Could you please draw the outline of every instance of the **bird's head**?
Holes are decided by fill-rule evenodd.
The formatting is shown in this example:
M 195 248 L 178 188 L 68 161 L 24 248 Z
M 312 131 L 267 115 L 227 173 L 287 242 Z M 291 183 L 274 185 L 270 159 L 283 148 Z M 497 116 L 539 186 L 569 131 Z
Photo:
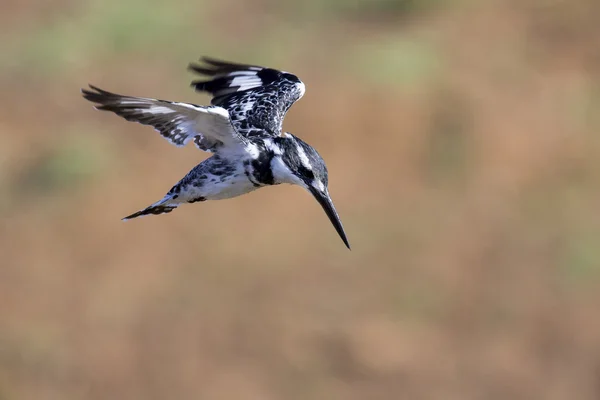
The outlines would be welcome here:
M 275 155 L 271 162 L 274 179 L 276 183 L 287 183 L 301 186 L 311 193 L 320 204 L 346 246 L 350 249 L 349 244 L 340 219 L 334 206 L 328 191 L 328 172 L 325 162 L 315 149 L 300 139 L 286 132 L 283 136 L 276 138 L 274 143 Z

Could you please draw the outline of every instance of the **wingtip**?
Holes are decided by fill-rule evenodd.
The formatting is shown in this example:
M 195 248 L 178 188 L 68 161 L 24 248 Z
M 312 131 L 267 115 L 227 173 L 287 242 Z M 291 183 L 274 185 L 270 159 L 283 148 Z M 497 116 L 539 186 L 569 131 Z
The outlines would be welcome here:
M 217 61 L 219 61 L 219 60 L 210 56 L 209 56 L 204 55 L 200 56 L 198 60 L 202 62 L 206 62 L 209 63 Z
M 85 98 L 92 101 L 91 97 L 93 96 L 97 96 L 101 94 L 103 94 L 104 91 L 93 85 L 88 83 L 88 88 L 82 88 L 81 87 L 80 92 L 84 98 Z
M 202 75 L 213 76 L 215 75 L 217 71 L 215 68 L 211 68 L 204 66 L 201 64 L 192 62 L 188 64 L 188 71 L 194 73 Z
M 216 67 L 226 65 L 236 65 L 236 64 L 232 62 L 226 61 L 223 59 L 218 58 L 209 56 L 201 56 L 199 60 L 200 61 Z
M 93 86 L 90 84 L 88 84 L 88 88 L 80 88 L 80 93 L 84 95 L 91 93 L 89 89 L 93 89 Z
M 188 65 L 187 70 L 191 72 L 196 72 L 196 68 L 198 64 L 195 62 L 189 62 Z
M 225 60 L 225 59 L 208 56 L 201 56 L 197 63 L 190 63 L 191 70 L 201 74 L 213 76 L 219 73 L 226 73 L 238 70 L 242 70 L 250 68 L 264 68 L 257 65 L 234 62 Z

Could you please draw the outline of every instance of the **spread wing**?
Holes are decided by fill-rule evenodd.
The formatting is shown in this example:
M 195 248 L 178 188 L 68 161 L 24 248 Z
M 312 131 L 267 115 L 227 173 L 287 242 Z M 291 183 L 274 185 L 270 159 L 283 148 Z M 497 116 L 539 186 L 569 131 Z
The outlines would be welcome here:
M 279 136 L 282 131 L 282 125 L 285 115 L 291 106 L 302 97 L 305 91 L 305 86 L 299 78 L 292 74 L 274 69 L 257 66 L 232 63 L 205 57 L 201 59 L 205 64 L 190 64 L 189 69 L 197 73 L 210 77 L 212 79 L 192 81 L 192 85 L 198 91 L 203 91 L 213 94 L 211 104 L 223 107 L 229 112 L 231 123 L 239 134 L 245 137 L 260 136 Z
M 205 151 L 214 152 L 221 146 L 231 146 L 239 143 L 239 137 L 231 124 L 227 110 L 218 106 L 203 107 L 191 104 L 154 99 L 119 95 L 98 88 L 90 85 L 91 90 L 82 89 L 83 98 L 98 104 L 94 107 L 99 110 L 111 111 L 129 121 L 152 126 L 166 139 L 176 146 L 184 146 L 192 139 L 198 148 Z

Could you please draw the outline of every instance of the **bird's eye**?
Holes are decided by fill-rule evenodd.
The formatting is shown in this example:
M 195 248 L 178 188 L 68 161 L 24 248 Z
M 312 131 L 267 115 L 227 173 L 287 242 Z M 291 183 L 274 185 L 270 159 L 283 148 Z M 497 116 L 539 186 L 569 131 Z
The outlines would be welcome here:
M 300 175 L 301 176 L 308 179 L 312 181 L 314 179 L 314 175 L 313 171 L 303 166 L 298 167 L 298 171 Z

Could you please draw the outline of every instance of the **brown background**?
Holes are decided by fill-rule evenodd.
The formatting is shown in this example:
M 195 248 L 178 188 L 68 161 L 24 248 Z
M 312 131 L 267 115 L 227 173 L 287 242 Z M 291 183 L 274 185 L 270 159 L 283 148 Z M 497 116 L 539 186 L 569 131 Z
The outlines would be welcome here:
M 597 0 L 371 1 L 230 1 L 3 0 L 0 9 L 0 399 L 446 399 L 599 399 L 600 393 L 600 4 Z M 152 130 L 94 110 L 78 93 L 88 82 L 125 94 L 206 103 L 210 100 L 191 91 L 185 66 L 202 55 L 271 66 L 297 73 L 307 85 L 306 95 L 289 113 L 284 127 L 316 147 L 329 164 L 331 192 L 354 249 L 347 251 L 315 201 L 297 186 L 272 187 L 232 200 L 185 206 L 171 214 L 121 223 L 120 218 L 157 200 L 205 155 L 191 146 L 181 150 L 169 145 Z

